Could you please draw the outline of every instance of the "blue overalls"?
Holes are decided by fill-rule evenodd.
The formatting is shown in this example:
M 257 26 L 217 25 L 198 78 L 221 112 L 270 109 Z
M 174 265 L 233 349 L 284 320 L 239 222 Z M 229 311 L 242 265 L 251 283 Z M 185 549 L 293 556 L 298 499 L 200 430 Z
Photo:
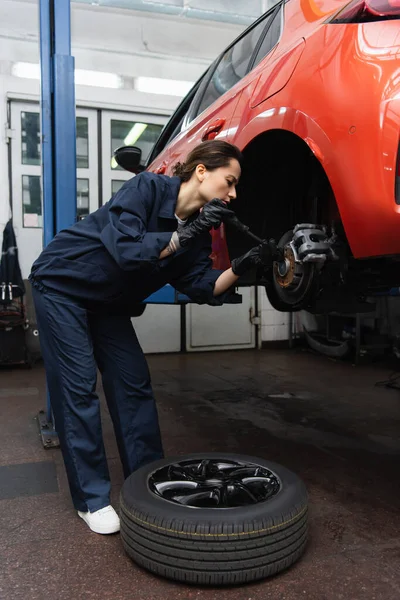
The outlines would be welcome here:
M 74 505 L 77 510 L 93 512 L 110 504 L 110 483 L 102 436 L 99 399 L 95 391 L 98 367 L 114 428 L 125 477 L 141 466 L 163 456 L 157 411 L 146 361 L 131 323 L 130 315 L 134 304 L 140 302 L 167 283 L 200 304 L 221 305 L 231 292 L 213 297 L 214 283 L 222 272 L 211 268 L 211 235 L 207 233 L 196 238 L 190 246 L 163 260 L 158 258 L 177 226 L 175 210 L 181 179 L 144 172 L 128 181 L 108 203 L 84 219 L 58 234 L 35 261 L 30 275 L 42 350 L 51 402 Z

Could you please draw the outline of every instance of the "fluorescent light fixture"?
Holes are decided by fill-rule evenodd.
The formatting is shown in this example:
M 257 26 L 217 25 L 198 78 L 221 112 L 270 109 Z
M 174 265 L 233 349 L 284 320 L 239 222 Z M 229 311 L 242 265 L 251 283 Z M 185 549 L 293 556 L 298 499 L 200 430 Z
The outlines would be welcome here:
M 128 134 L 125 138 L 123 143 L 127 146 L 133 146 L 135 143 L 146 129 L 148 125 L 144 123 L 135 123 Z
M 135 87 L 137 91 L 148 93 L 178 96 L 185 96 L 193 86 L 194 82 L 148 77 L 137 77 L 135 80 Z
M 12 65 L 11 72 L 12 76 L 23 78 L 34 79 L 40 79 L 40 65 L 35 63 L 17 62 Z
M 75 83 L 79 85 L 83 85 L 90 86 L 117 89 L 123 87 L 122 79 L 120 76 L 113 73 L 104 72 L 87 70 L 75 69 Z
M 117 89 L 123 86 L 122 78 L 118 75 L 111 73 L 96 71 L 77 69 L 75 71 L 75 84 L 82 85 Z M 22 78 L 35 79 L 40 79 L 40 65 L 35 63 L 17 62 L 12 65 L 11 72 L 13 76 Z

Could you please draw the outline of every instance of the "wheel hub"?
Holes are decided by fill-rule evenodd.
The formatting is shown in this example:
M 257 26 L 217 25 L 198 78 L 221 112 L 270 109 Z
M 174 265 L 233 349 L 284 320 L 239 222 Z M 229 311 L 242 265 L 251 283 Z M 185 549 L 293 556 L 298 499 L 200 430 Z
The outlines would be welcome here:
M 284 260 L 274 264 L 274 273 L 277 284 L 282 288 L 289 288 L 296 284 L 299 276 L 301 276 L 301 266 L 296 264 L 295 255 L 289 243 L 284 249 Z
M 229 508 L 254 504 L 268 500 L 278 492 L 281 485 L 277 476 L 268 469 L 256 464 L 214 459 L 215 460 L 187 461 L 178 462 L 167 466 L 152 473 L 149 480 L 149 488 L 156 495 L 168 501 L 194 508 Z
M 290 261 L 287 259 L 286 259 L 282 261 L 278 263 L 277 262 L 277 267 L 279 276 L 283 278 L 288 274 L 290 267 Z

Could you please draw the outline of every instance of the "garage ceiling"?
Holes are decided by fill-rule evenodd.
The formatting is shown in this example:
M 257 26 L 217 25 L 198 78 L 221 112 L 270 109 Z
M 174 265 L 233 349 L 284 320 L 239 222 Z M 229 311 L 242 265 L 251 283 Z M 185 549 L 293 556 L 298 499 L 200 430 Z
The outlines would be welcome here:
M 186 18 L 208 20 L 230 23 L 242 24 L 246 25 L 251 23 L 270 7 L 276 4 L 276 0 L 248 0 L 244 3 L 243 0 L 165 0 L 161 1 L 141 0 L 73 0 L 77 3 L 88 4 L 93 6 L 129 9 L 159 14 L 166 14 Z

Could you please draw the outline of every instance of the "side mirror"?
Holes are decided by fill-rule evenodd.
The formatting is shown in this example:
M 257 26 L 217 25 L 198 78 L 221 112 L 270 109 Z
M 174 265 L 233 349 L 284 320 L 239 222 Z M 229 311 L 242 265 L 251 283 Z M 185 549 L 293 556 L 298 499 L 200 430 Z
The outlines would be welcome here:
M 132 146 L 121 146 L 114 151 L 114 157 L 118 165 L 124 169 L 130 172 L 137 174 L 145 170 L 144 166 L 140 164 L 141 162 L 142 152 L 140 148 Z

